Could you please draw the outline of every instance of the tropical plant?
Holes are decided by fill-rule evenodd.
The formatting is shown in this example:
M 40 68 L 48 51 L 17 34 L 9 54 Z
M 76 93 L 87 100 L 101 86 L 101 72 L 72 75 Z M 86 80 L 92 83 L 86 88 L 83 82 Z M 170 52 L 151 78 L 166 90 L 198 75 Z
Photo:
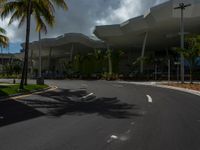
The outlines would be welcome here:
M 95 69 L 95 73 L 100 74 L 102 74 L 105 70 L 106 72 L 107 66 L 107 57 L 106 59 L 107 55 L 106 57 L 106 52 L 101 50 L 94 50 L 93 56 L 94 58 Z
M 21 61 L 17 60 L 13 61 L 10 61 L 7 63 L 3 65 L 2 66 L 2 71 L 3 75 L 5 75 L 7 77 L 16 76 L 20 74 L 20 72 L 22 69 Z
M 54 8 L 54 4 L 62 8 L 67 9 L 67 6 L 64 0 L 15 0 L 11 1 L 7 0 L 1 0 L 3 3 L 3 7 L 2 11 L 1 16 L 4 19 L 11 14 L 11 18 L 10 19 L 9 24 L 13 23 L 15 20 L 19 21 L 19 28 L 25 21 L 26 23 L 26 39 L 24 51 L 24 62 L 23 67 L 22 76 L 20 84 L 20 89 L 23 89 L 24 83 L 26 86 L 27 82 L 28 64 L 29 43 L 30 32 L 31 22 L 31 16 L 34 15 L 37 23 L 36 28 L 37 32 L 42 30 L 47 31 L 46 28 L 46 24 L 45 26 L 44 21 L 48 23 L 49 25 L 53 25 L 54 20 L 54 14 L 55 10 Z
M 178 48 L 174 48 L 175 51 L 180 54 L 183 54 L 184 57 L 187 61 L 189 65 L 190 69 L 190 83 L 193 83 L 193 72 L 194 66 L 195 66 L 199 63 L 199 59 L 198 58 L 200 55 L 200 35 L 191 35 L 187 37 L 186 38 L 186 48 L 184 49 Z
M 3 28 L 0 27 L 0 46 L 4 48 L 8 46 L 9 40 L 7 36 L 5 36 L 6 32 Z

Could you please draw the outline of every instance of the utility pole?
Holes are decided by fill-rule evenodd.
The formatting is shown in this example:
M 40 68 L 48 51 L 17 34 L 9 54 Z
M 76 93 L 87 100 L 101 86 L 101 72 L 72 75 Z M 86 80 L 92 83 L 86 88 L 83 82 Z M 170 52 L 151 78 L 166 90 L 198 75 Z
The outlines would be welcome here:
M 171 62 L 169 58 L 168 60 L 168 85 L 170 83 L 171 77 Z
M 41 78 L 42 76 L 42 74 L 41 71 L 42 73 L 41 69 L 42 71 L 41 67 L 42 69 L 41 64 L 41 31 L 39 31 L 39 67 L 38 71 L 39 75 L 38 73 L 38 78 Z
M 168 85 L 170 83 L 171 77 L 171 62 L 169 52 L 168 48 L 166 51 L 167 52 L 167 56 L 168 66 Z
M 108 66 L 109 70 L 108 68 L 109 75 L 112 75 L 112 64 L 111 55 L 111 51 L 109 45 L 107 45 L 108 59 Z
M 190 6 L 192 5 L 190 4 L 179 3 L 179 6 L 174 8 L 175 9 L 180 9 L 181 11 L 180 27 L 181 44 L 181 49 L 184 50 L 184 12 L 185 8 L 189 7 Z M 181 83 L 184 83 L 184 76 L 185 72 L 184 67 L 184 57 L 182 52 L 181 54 Z
M 38 73 L 37 84 L 42 85 L 44 84 L 44 80 L 42 76 L 42 66 L 41 53 L 41 31 L 39 31 L 39 67 L 38 65 L 39 69 L 38 67 Z

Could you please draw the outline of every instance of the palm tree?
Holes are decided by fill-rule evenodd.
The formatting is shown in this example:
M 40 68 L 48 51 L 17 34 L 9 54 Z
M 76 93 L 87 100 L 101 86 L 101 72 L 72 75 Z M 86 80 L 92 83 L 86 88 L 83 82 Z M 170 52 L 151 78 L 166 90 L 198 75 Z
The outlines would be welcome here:
M 4 48 L 8 46 L 9 41 L 8 37 L 5 36 L 6 32 L 3 28 L 0 27 L 0 46 Z
M 46 26 L 44 24 L 43 20 L 48 23 L 48 24 L 53 25 L 54 19 L 53 21 L 55 9 L 54 8 L 54 4 L 64 9 L 67 9 L 67 6 L 64 0 L 17 0 L 11 1 L 1 0 L 4 1 L 3 9 L 1 15 L 2 18 L 5 18 L 11 14 L 11 17 L 9 23 L 10 24 L 14 22 L 12 21 L 19 20 L 19 28 L 26 20 L 26 38 L 24 56 L 24 61 L 22 75 L 20 85 L 20 89 L 24 89 L 24 84 L 27 85 L 28 62 L 29 42 L 30 33 L 31 21 L 31 16 L 34 15 L 36 19 L 37 23 L 36 30 L 40 31 L 43 30 L 41 29 L 46 30 Z

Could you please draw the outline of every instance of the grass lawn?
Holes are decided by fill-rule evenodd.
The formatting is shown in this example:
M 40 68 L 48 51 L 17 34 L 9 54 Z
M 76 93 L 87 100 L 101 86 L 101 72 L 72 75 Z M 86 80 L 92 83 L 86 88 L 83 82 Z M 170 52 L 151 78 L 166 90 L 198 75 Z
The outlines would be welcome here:
M 0 83 L 0 97 L 3 96 L 8 96 L 14 94 L 20 93 L 24 93 L 29 92 L 35 90 L 43 89 L 49 87 L 46 85 L 38 85 L 32 84 L 25 86 L 24 85 L 24 89 L 23 91 L 19 91 L 19 84 L 13 85 L 1 85 Z

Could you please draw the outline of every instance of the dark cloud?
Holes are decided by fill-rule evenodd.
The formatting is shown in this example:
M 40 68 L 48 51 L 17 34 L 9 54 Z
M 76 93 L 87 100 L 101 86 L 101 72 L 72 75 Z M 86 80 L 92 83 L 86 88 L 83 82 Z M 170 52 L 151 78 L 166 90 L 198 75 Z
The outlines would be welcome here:
M 150 7 L 154 5 L 162 2 L 167 0 L 66 0 L 69 7 L 69 11 L 65 12 L 57 8 L 56 9 L 56 24 L 53 29 L 49 28 L 48 30 L 48 34 L 42 37 L 54 37 L 65 33 L 72 32 L 79 32 L 88 35 L 92 35 L 92 30 L 94 29 L 95 25 L 104 24 L 120 23 L 125 20 L 136 16 L 142 14 Z M 17 26 L 17 22 L 10 26 L 11 27 L 6 27 L 7 21 L 4 21 L 4 26 L 8 30 L 8 34 L 12 42 L 20 41 L 24 41 L 25 37 L 25 27 L 18 29 Z M 38 35 L 35 31 L 35 25 L 33 21 L 31 25 L 32 26 L 31 35 L 31 40 L 37 40 Z

